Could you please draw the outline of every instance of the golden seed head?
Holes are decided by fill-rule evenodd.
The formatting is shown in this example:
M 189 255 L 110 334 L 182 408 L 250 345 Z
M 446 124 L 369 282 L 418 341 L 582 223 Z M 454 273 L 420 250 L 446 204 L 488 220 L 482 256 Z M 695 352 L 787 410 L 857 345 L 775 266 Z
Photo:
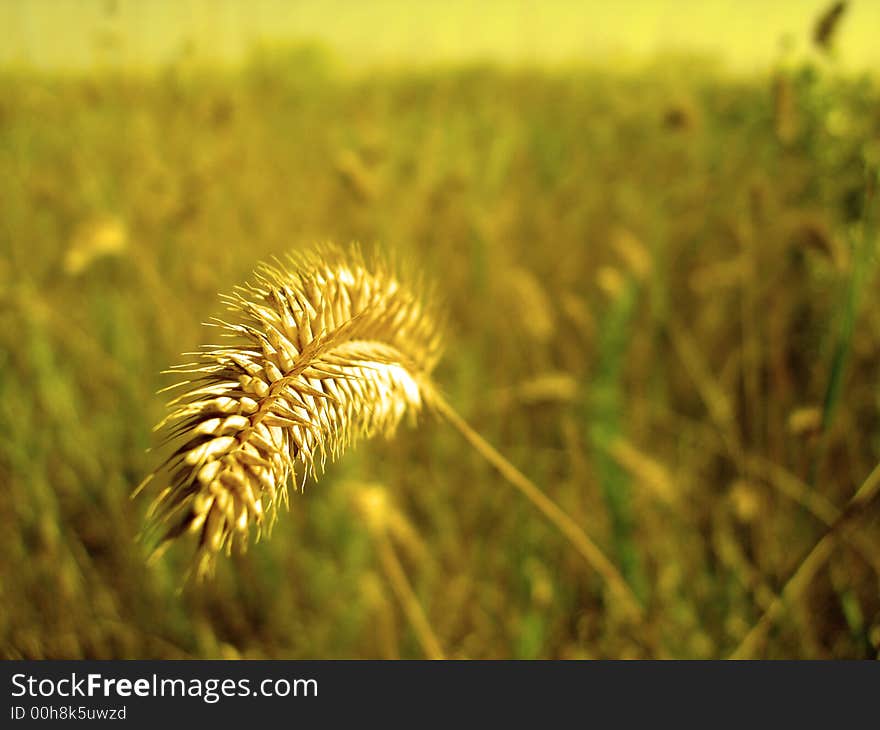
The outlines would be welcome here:
M 172 369 L 188 378 L 180 384 L 187 390 L 169 403 L 170 414 L 156 427 L 174 450 L 148 480 L 156 481 L 159 490 L 150 511 L 152 529 L 157 530 L 160 547 L 187 531 L 199 535 L 195 569 L 198 576 L 210 571 L 218 551 L 246 545 L 251 525 L 271 527 L 279 500 L 287 501 L 287 484 L 298 474 L 315 473 L 359 437 L 392 433 L 406 412 L 418 412 L 429 392 L 430 374 L 440 356 L 440 339 L 434 319 L 421 299 L 401 284 L 388 265 L 328 246 L 309 255 L 290 258 L 286 264 L 261 265 L 252 281 L 223 298 L 232 317 L 212 323 L 230 343 L 204 347 L 194 362 Z

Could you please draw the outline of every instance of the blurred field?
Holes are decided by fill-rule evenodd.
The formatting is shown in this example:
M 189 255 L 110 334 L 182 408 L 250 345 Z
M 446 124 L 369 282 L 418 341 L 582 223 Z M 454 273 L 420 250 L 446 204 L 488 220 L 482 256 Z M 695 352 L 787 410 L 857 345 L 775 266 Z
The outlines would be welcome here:
M 838 77 L 832 66 L 794 64 L 750 82 L 721 77 L 702 61 L 667 60 L 635 75 L 577 69 L 542 72 L 477 66 L 353 77 L 334 71 L 333 59 L 312 47 L 257 57 L 239 73 L 171 67 L 159 75 L 76 78 L 5 74 L 0 87 L 0 657 L 419 658 L 425 644 L 400 599 L 399 578 L 368 521 L 382 509 L 395 555 L 444 653 L 467 658 L 725 657 L 736 649 L 880 459 L 880 307 L 875 256 L 878 204 L 869 191 L 880 164 L 880 94 L 875 77 Z M 569 544 L 443 422 L 429 418 L 391 440 L 362 443 L 293 501 L 270 539 L 221 564 L 215 581 L 178 590 L 189 552 L 179 546 L 150 569 L 136 540 L 146 505 L 128 494 L 152 467 L 151 426 L 163 415 L 162 370 L 209 336 L 198 324 L 219 310 L 216 294 L 245 279 L 259 259 L 325 240 L 378 242 L 405 259 L 416 259 L 445 292 L 449 343 L 437 379 L 467 419 L 562 506 L 612 557 L 647 608 L 644 624 L 633 624 Z M 791 658 L 876 657 L 880 648 L 880 521 L 875 501 L 852 515 L 809 580 L 797 585 L 754 655 Z

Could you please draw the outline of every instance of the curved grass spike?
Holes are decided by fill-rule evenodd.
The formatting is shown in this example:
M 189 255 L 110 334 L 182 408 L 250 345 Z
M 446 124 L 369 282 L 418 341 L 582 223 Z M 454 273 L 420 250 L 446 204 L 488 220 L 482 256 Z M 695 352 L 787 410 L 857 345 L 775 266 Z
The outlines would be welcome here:
M 174 450 L 147 482 L 161 474 L 161 487 L 148 512 L 158 554 L 176 537 L 188 531 L 199 536 L 194 570 L 199 577 L 210 571 L 218 551 L 230 551 L 235 543 L 246 546 L 251 526 L 271 528 L 279 501 L 287 501 L 287 483 L 323 467 L 328 457 L 337 458 L 357 437 L 392 432 L 406 411 L 418 411 L 422 402 L 420 380 L 428 376 L 440 355 L 440 340 L 432 319 L 421 302 L 401 286 L 391 269 L 380 261 L 369 261 L 357 250 L 348 255 L 328 245 L 312 253 L 258 268 L 254 280 L 223 298 L 233 317 L 210 322 L 229 343 L 203 346 L 194 361 L 168 371 L 189 376 L 177 385 L 187 389 L 169 403 L 170 414 L 156 427 Z
M 395 269 L 380 259 L 328 245 L 257 269 L 254 279 L 223 298 L 232 317 L 209 322 L 229 343 L 204 345 L 191 362 L 168 371 L 187 377 L 174 386 L 185 390 L 170 402 L 168 415 L 156 428 L 172 452 L 135 492 L 152 483 L 157 492 L 148 512 L 148 535 L 157 543 L 156 556 L 178 536 L 193 532 L 199 540 L 193 569 L 199 578 L 212 570 L 217 553 L 246 545 L 253 526 L 259 535 L 273 524 L 279 502 L 286 502 L 289 481 L 295 485 L 323 468 L 328 457 L 336 458 L 359 437 L 392 433 L 407 412 L 414 415 L 424 406 L 434 409 L 453 426 L 563 533 L 609 585 L 623 605 L 639 615 L 640 607 L 619 572 L 578 526 L 538 488 L 463 422 L 435 387 L 430 375 L 441 354 L 441 341 L 432 305 L 401 284 Z

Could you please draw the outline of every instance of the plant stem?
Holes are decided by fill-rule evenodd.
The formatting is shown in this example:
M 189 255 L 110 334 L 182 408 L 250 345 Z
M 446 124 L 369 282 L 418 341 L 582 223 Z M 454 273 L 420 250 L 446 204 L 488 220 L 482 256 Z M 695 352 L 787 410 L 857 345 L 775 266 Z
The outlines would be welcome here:
M 377 542 L 379 556 L 392 588 L 409 620 L 427 658 L 434 660 L 441 660 L 445 658 L 443 651 L 415 594 L 398 559 L 384 526 L 374 530 L 374 535 Z
M 606 582 L 621 604 L 633 617 L 642 620 L 643 610 L 637 598 L 618 570 L 602 551 L 565 512 L 467 423 L 441 395 L 434 390 L 432 394 L 432 403 L 451 425 L 491 464 L 495 467 L 506 480 L 529 500 L 569 541 L 588 563 Z

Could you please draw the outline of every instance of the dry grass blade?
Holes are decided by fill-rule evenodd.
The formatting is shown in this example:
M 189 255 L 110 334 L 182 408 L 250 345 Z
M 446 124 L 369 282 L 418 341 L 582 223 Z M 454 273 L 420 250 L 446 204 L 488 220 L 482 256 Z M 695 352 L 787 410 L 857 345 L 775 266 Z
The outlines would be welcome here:
M 407 577 L 404 569 L 395 551 L 390 534 L 396 511 L 390 504 L 386 491 L 379 485 L 365 485 L 358 490 L 356 503 L 365 520 L 375 543 L 379 558 L 392 589 L 413 629 L 415 635 L 427 658 L 434 660 L 443 660 L 445 656 L 440 643 Z
M 422 608 L 414 591 L 406 577 L 405 572 L 395 552 L 389 537 L 383 529 L 375 535 L 381 562 L 391 585 L 428 659 L 435 660 L 443 660 L 445 656 L 440 644 Z
M 232 321 L 216 320 L 214 324 L 231 344 L 203 347 L 195 362 L 172 370 L 188 376 L 185 392 L 170 402 L 171 414 L 157 427 L 174 447 L 171 454 L 149 480 L 160 486 L 149 512 L 159 549 L 186 532 L 199 536 L 195 570 L 199 577 L 212 569 L 217 552 L 246 545 L 252 527 L 271 526 L 279 501 L 286 501 L 288 481 L 323 467 L 328 457 L 337 458 L 357 437 L 392 432 L 406 412 L 415 412 L 422 406 L 422 387 L 440 355 L 440 341 L 434 321 L 421 301 L 400 284 L 395 273 L 381 261 L 368 261 L 358 252 L 345 257 L 337 248 L 325 247 L 311 255 L 290 259 L 286 265 L 261 266 L 254 281 L 225 298 Z
M 844 527 L 855 517 L 866 509 L 880 493 L 880 465 L 878 465 L 860 487 L 839 516 L 801 562 L 786 584 L 781 593 L 765 611 L 730 657 L 732 659 L 748 659 L 754 657 L 772 624 L 783 615 L 786 605 L 791 603 L 810 583 L 818 571 L 830 557 L 833 551 L 836 539 Z
M 619 571 L 581 527 L 539 488 L 465 422 L 451 406 L 436 392 L 431 395 L 431 403 L 488 462 L 492 464 L 506 480 L 520 492 L 563 534 L 588 563 L 606 582 L 622 606 L 634 619 L 643 619 L 643 610 L 637 598 Z
M 443 649 L 408 579 L 391 540 L 391 534 L 394 530 L 394 523 L 398 521 L 400 513 L 391 505 L 386 490 L 378 485 L 364 485 L 357 492 L 356 503 L 373 538 L 384 571 L 392 590 L 412 627 L 417 640 L 428 659 L 445 659 Z

